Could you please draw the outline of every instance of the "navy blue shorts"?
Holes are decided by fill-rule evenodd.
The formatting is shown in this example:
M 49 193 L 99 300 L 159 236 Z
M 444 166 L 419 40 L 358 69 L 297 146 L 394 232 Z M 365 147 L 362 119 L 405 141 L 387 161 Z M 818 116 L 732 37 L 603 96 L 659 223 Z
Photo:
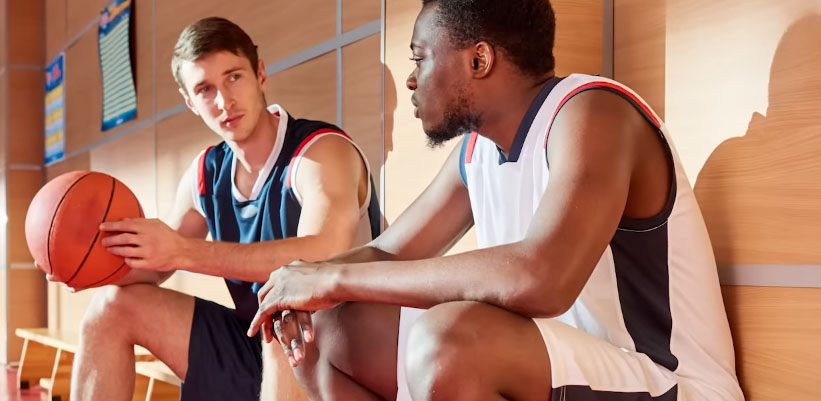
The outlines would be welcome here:
M 181 389 L 181 401 L 192 401 L 228 400 L 235 401 L 258 401 L 262 377 L 262 349 L 260 337 L 249 338 L 246 334 L 251 322 L 240 318 L 233 310 L 207 300 L 196 298 L 189 347 L 187 374 Z

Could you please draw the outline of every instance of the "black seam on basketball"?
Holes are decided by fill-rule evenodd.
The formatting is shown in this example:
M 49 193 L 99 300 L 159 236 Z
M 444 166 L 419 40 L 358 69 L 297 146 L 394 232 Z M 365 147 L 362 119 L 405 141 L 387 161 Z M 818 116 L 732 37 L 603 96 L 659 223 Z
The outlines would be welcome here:
M 99 228 L 98 229 L 90 246 L 86 254 L 78 267 L 73 274 L 65 283 L 69 285 L 72 280 L 77 276 L 93 249 L 100 234 Z M 105 222 L 110 209 L 116 187 L 116 179 L 112 178 L 112 187 L 107 207 L 105 212 L 101 223 Z
M 69 187 L 65 192 L 61 198 L 56 208 L 52 217 L 47 238 L 47 255 L 49 266 L 49 274 L 52 275 L 53 273 L 53 267 L 51 259 L 51 249 L 50 244 L 51 240 L 51 236 L 54 225 L 54 221 L 66 196 L 70 193 L 71 189 L 76 185 L 83 179 L 87 177 L 93 173 L 90 172 L 80 177 L 73 183 Z
M 101 283 L 107 280 L 115 275 L 120 271 L 121 271 L 126 264 L 127 263 L 123 262 L 120 267 L 119 267 L 113 272 L 106 277 L 96 282 L 87 285 L 87 288 L 92 288 Z

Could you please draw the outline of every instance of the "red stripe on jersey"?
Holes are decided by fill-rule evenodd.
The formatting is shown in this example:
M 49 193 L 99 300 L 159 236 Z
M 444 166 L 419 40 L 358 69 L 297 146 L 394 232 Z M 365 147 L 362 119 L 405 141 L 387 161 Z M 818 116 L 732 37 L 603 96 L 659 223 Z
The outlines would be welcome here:
M 290 161 L 289 166 L 288 173 L 285 184 L 286 188 L 291 188 L 291 176 L 293 168 L 296 158 L 300 156 L 301 153 L 305 147 L 309 143 L 316 137 L 323 134 L 330 133 L 340 135 L 350 140 L 352 139 L 345 133 L 334 129 L 327 128 L 323 128 L 312 133 L 305 139 L 302 142 L 297 149 Z
M 205 160 L 207 153 L 215 146 L 210 146 L 201 154 L 198 164 L 199 164 L 197 181 L 198 183 L 198 190 L 200 195 L 206 195 L 205 178 L 204 176 Z
M 557 114 L 569 99 L 575 95 L 585 90 L 593 88 L 602 87 L 613 89 L 626 96 L 642 109 L 642 110 L 651 121 L 657 129 L 660 128 L 660 124 L 650 108 L 636 96 L 622 87 L 608 82 L 598 81 L 600 82 L 592 82 L 581 86 L 572 91 L 562 100 L 554 113 L 548 126 L 543 147 L 545 149 L 550 130 Z
M 474 151 L 477 139 L 478 139 L 478 133 L 475 132 L 471 132 L 470 135 L 467 146 L 465 156 L 465 164 L 469 164 L 472 162 L 472 158 Z

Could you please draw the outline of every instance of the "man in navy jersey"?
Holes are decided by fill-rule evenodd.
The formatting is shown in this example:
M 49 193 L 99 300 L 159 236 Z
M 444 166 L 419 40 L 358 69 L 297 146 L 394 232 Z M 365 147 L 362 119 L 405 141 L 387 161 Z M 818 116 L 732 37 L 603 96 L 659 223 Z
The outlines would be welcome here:
M 123 256 L 133 271 L 116 286 L 105 287 L 95 294 L 83 320 L 80 345 L 73 368 L 72 400 L 130 400 L 135 381 L 133 345 L 142 345 L 170 367 L 183 382 L 182 400 L 258 400 L 263 362 L 260 337 L 249 338 L 245 335 L 257 306 L 256 291 L 274 269 L 297 260 L 319 261 L 368 241 L 378 235 L 380 216 L 367 162 L 359 149 L 339 128 L 327 123 L 294 118 L 280 105 L 267 106 L 263 91 L 267 76 L 254 44 L 240 27 L 222 18 L 205 18 L 185 28 L 174 49 L 171 69 L 185 104 L 224 141 L 199 153 L 181 180 L 169 224 L 155 219 L 132 219 L 101 224 L 101 230 L 112 234 L 102 241 L 110 252 Z M 233 310 L 208 301 L 157 286 L 178 269 L 225 278 L 237 309 Z M 266 394 L 281 394 L 281 399 L 301 396 L 298 388 L 283 388 L 296 383 L 281 353 L 265 369 L 281 379 L 281 385 L 266 389 Z M 286 319 L 309 320 L 304 312 L 286 313 Z M 213 242 L 204 240 L 210 232 Z

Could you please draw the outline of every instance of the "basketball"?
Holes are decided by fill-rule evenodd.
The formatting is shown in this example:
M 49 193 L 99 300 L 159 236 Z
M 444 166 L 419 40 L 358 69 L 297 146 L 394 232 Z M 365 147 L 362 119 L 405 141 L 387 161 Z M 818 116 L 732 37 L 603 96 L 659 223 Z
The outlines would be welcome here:
M 103 235 L 98 228 L 102 222 L 144 216 L 137 198 L 123 183 L 104 173 L 85 171 L 74 171 L 57 177 L 41 188 L 32 200 L 26 216 L 25 227 L 26 240 L 30 251 L 40 269 L 47 274 L 51 274 L 55 280 L 77 289 L 96 287 L 116 282 L 130 270 L 122 257 L 111 254 L 101 244 Z

